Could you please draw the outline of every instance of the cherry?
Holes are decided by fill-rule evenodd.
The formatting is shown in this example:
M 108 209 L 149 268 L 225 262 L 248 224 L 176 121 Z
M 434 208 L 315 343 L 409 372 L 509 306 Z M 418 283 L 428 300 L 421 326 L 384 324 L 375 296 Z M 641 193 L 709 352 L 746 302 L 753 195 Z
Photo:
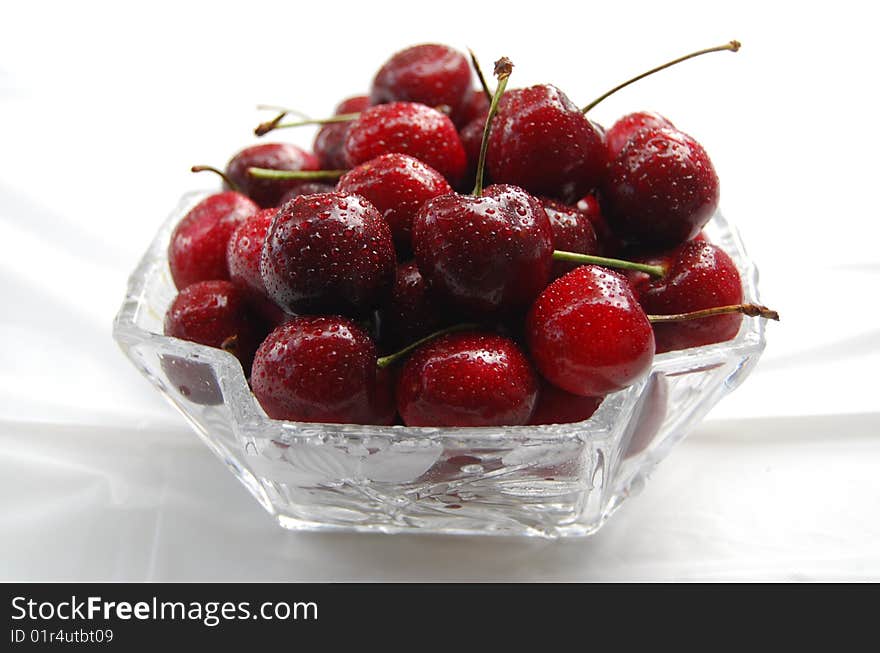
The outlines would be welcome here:
M 666 118 L 656 113 L 648 112 L 635 112 L 627 115 L 618 120 L 606 133 L 605 138 L 609 161 L 614 160 L 633 136 L 640 131 L 647 128 L 669 128 L 674 129 L 674 125 Z
M 313 146 L 314 152 L 318 159 L 321 168 L 330 170 L 347 168 L 348 164 L 344 152 L 344 145 L 351 122 L 342 122 L 323 125 L 316 135 Z M 370 99 L 366 96 L 354 96 L 346 99 L 336 107 L 334 115 L 340 115 L 358 113 L 370 106 Z
M 467 160 L 467 168 L 463 183 L 474 180 L 480 154 L 483 133 L 488 115 L 488 108 L 465 125 L 459 132 Z
M 287 192 L 281 199 L 279 203 L 279 207 L 285 204 L 296 197 L 307 195 L 311 195 L 332 192 L 337 188 L 333 185 L 316 181 L 314 182 L 306 181 Z
M 528 423 L 530 425 L 560 424 L 580 422 L 588 419 L 595 413 L 602 401 L 603 397 L 585 397 L 571 394 L 547 382 L 542 380 L 537 403 L 534 411 Z
M 180 291 L 165 315 L 164 326 L 165 335 L 225 350 L 235 355 L 240 361 L 247 375 L 253 357 L 264 331 L 261 323 L 249 312 L 245 293 L 229 281 L 221 280 L 197 282 Z
M 293 318 L 273 331 L 260 346 L 255 355 L 251 379 L 254 395 L 270 418 L 308 422 L 375 424 L 391 424 L 394 418 L 394 409 L 390 390 L 382 385 L 388 381 L 386 374 L 378 375 L 376 346 L 364 330 L 344 317 L 306 317 Z
M 452 188 L 440 173 L 416 159 L 405 154 L 389 153 L 359 165 L 345 174 L 337 183 L 337 191 L 362 195 L 375 206 L 389 224 L 398 254 L 405 257 L 412 251 L 411 234 L 413 216 L 425 201 L 452 192 Z
M 586 265 L 577 268 L 551 283 L 539 296 L 529 311 L 526 322 L 526 337 L 533 361 L 544 378 L 557 387 L 580 396 L 602 396 L 629 386 L 650 369 L 654 353 L 654 340 L 652 328 L 631 287 L 622 275 L 597 266 Z
M 226 175 L 233 184 L 262 208 L 278 206 L 282 196 L 302 182 L 295 179 L 264 179 L 256 178 L 249 173 L 249 168 L 263 168 L 275 170 L 300 171 L 318 170 L 320 166 L 316 156 L 292 144 L 280 143 L 266 143 L 247 147 L 236 154 L 227 164 Z
M 433 299 L 415 262 L 410 262 L 398 265 L 395 284 L 391 298 L 379 311 L 379 319 L 383 345 L 390 350 L 396 349 L 428 335 L 449 321 Z
M 280 209 L 268 233 L 261 257 L 261 274 L 268 294 L 275 302 L 292 313 L 313 312 L 332 312 L 359 314 L 378 306 L 390 291 L 394 280 L 396 258 L 389 226 L 375 207 L 362 197 L 348 193 L 335 192 L 296 197 Z
M 485 116 L 488 111 L 491 98 L 491 94 L 487 94 L 482 89 L 473 89 L 469 93 L 457 124 L 462 126 L 461 129 L 463 132 L 464 127 L 475 120 L 480 120 L 483 124 L 485 121 Z
M 596 194 L 590 193 L 578 200 L 576 207 L 589 221 L 593 228 L 597 238 L 599 252 L 605 256 L 617 256 L 624 248 L 624 243 L 617 238 L 611 230 L 601 210 L 600 202 Z
M 370 102 L 374 105 L 396 102 L 416 102 L 432 107 L 448 106 L 453 122 L 460 124 L 470 108 L 472 75 L 469 62 L 462 53 L 445 45 L 433 44 L 423 44 L 410 47 L 393 55 L 382 67 L 374 78 L 370 94 Z
M 417 349 L 404 366 L 397 384 L 397 409 L 406 426 L 496 426 L 525 424 L 533 412 L 538 392 L 538 380 L 527 357 L 513 341 L 500 335 L 476 332 L 466 332 L 443 336 Z
M 169 244 L 168 257 L 171 274 L 176 287 L 181 290 L 198 281 L 221 280 L 230 279 L 226 256 L 227 245 L 234 230 L 245 218 L 258 210 L 257 205 L 240 193 L 229 191 L 207 197 L 190 210 L 173 231 Z
M 387 153 L 399 153 L 411 155 L 442 174 L 453 186 L 460 182 L 465 172 L 467 160 L 459 135 L 450 119 L 442 113 L 426 105 L 409 102 L 395 102 L 368 108 L 351 124 L 345 144 L 345 152 L 348 165 L 353 167 Z
M 600 254 L 596 232 L 587 216 L 576 208 L 548 198 L 542 198 L 541 202 L 549 219 L 553 233 L 553 245 L 556 250 L 595 255 Z M 551 275 L 552 279 L 558 278 L 579 265 L 574 262 L 554 261 Z
M 616 235 L 624 240 L 656 250 L 673 247 L 696 236 L 715 212 L 719 199 L 719 182 L 713 166 L 704 149 L 691 137 L 676 130 L 665 128 L 652 128 L 638 132 L 627 144 L 609 167 L 603 189 L 603 208 L 609 224 Z
M 494 182 L 517 185 L 532 193 L 572 202 L 599 185 L 606 165 L 605 146 L 600 132 L 562 91 L 552 85 L 540 85 L 511 91 L 502 103 L 489 141 L 488 166 L 489 173 Z
M 742 281 L 735 264 L 723 250 L 709 242 L 689 241 L 673 251 L 651 261 L 664 265 L 668 271 L 661 279 L 650 279 L 640 273 L 630 273 L 638 299 L 646 313 L 662 315 L 687 313 L 715 307 L 739 304 L 743 301 Z M 741 313 L 728 313 L 701 319 L 653 324 L 657 353 L 730 340 L 738 333 L 742 320 Z

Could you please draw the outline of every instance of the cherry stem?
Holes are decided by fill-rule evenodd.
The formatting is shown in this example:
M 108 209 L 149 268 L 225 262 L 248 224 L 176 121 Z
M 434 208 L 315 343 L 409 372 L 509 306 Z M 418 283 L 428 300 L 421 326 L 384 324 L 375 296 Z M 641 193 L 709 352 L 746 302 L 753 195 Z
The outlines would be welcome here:
M 746 304 L 728 305 L 679 314 L 663 315 L 647 315 L 648 318 L 651 323 L 663 323 L 684 321 L 704 318 L 719 315 L 737 313 L 752 317 L 757 317 L 779 321 L 779 313 L 760 304 Z
M 274 123 L 269 131 L 277 129 L 291 128 L 310 125 L 321 125 L 345 122 L 349 122 L 357 119 L 360 115 L 359 111 L 354 113 L 340 114 L 328 118 L 320 119 L 308 119 L 287 123 L 283 123 L 272 121 L 259 125 L 254 131 L 255 135 L 262 136 L 269 132 L 261 129 L 267 124 Z
M 226 174 L 222 171 L 212 166 L 197 165 L 191 167 L 191 172 L 195 173 L 202 172 L 211 172 L 220 176 L 229 188 L 236 192 L 242 192 L 240 187 Z
M 257 105 L 257 110 L 273 110 L 279 112 L 276 117 L 257 126 L 254 131 L 257 136 L 261 136 L 273 131 L 284 118 L 289 114 L 297 115 L 303 119 L 309 119 L 309 116 L 297 110 L 273 105 Z
M 248 174 L 253 177 L 260 179 L 279 180 L 322 180 L 327 179 L 334 180 L 339 178 L 345 174 L 348 170 L 303 170 L 295 171 L 270 169 L 255 167 L 248 167 Z
M 489 88 L 476 55 L 472 49 L 468 48 L 468 50 L 473 67 L 476 73 L 484 93 L 487 99 L 491 103 L 493 95 Z
M 553 260 L 572 262 L 583 264 L 592 264 L 606 267 L 623 269 L 643 272 L 652 276 L 661 277 L 665 274 L 665 267 L 658 265 L 654 265 L 644 264 L 618 259 L 604 257 L 559 250 L 555 250 L 552 256 Z
M 613 88 L 597 98 L 583 108 L 581 113 L 587 113 L 598 104 L 611 95 L 631 84 L 657 72 L 682 62 L 708 53 L 726 51 L 736 52 L 741 48 L 741 44 L 738 40 L 733 40 L 728 43 L 723 45 L 705 49 L 694 52 L 666 63 L 641 74 Z
M 486 155 L 487 153 L 492 121 L 497 112 L 499 102 L 505 90 L 508 80 L 513 68 L 513 63 L 507 57 L 503 57 L 495 62 L 494 73 L 498 80 L 498 84 L 492 98 L 483 132 L 480 152 L 477 167 L 475 185 L 472 194 L 477 197 L 482 196 Z
M 377 365 L 380 369 L 385 368 L 394 364 L 421 346 L 441 336 L 451 333 L 476 329 L 480 326 L 474 323 L 461 323 L 437 331 L 416 341 L 400 350 L 394 353 L 378 358 Z

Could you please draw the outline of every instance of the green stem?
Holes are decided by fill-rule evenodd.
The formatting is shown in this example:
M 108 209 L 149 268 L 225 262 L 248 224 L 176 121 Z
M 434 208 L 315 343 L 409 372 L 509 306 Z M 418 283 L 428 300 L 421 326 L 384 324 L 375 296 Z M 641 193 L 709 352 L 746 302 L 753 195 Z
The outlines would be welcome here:
M 307 121 L 310 117 L 298 110 L 272 105 L 258 105 L 257 110 L 274 110 L 279 113 L 272 119 L 257 126 L 254 131 L 255 135 L 262 136 L 276 129 L 279 123 L 289 114 L 296 115 Z
M 197 165 L 191 167 L 191 172 L 195 173 L 202 172 L 211 172 L 219 175 L 230 189 L 237 192 L 242 192 L 239 186 L 224 172 L 211 166 Z
M 656 277 L 661 277 L 665 274 L 665 270 L 664 266 L 643 264 L 630 261 L 559 250 L 555 250 L 552 256 L 554 260 L 572 262 L 583 264 L 592 264 L 607 267 L 637 271 L 640 271 Z
M 697 51 L 679 58 L 673 60 L 639 75 L 613 88 L 597 98 L 583 108 L 582 112 L 587 113 L 598 104 L 611 95 L 631 84 L 657 72 L 682 62 L 708 53 L 724 51 L 736 52 L 740 49 L 741 45 L 740 41 L 733 40 L 728 43 L 723 45 Z
M 339 178 L 345 174 L 348 170 L 319 170 L 315 171 L 309 170 L 303 170 L 295 171 L 270 169 L 255 167 L 249 167 L 248 174 L 253 177 L 260 179 L 279 180 L 323 180 L 325 179 L 334 180 Z
M 684 321 L 704 318 L 723 314 L 740 313 L 752 317 L 757 317 L 779 321 L 779 314 L 775 311 L 764 306 L 756 304 L 737 304 L 710 308 L 687 313 L 664 315 L 647 315 L 648 318 L 651 323 L 663 323 Z
M 320 119 L 308 119 L 287 123 L 277 123 L 273 125 L 272 129 L 278 129 L 291 128 L 310 125 L 321 125 L 345 122 L 350 122 L 357 119 L 360 115 L 359 111 L 354 113 L 340 114 L 328 118 Z M 269 132 L 260 132 L 261 124 L 255 131 L 256 135 L 261 136 Z
M 394 364 L 421 346 L 441 336 L 452 333 L 480 328 L 478 324 L 470 323 L 462 323 L 439 330 L 425 337 L 420 339 L 396 352 L 379 358 L 377 364 L 380 369 Z
M 493 95 L 489 88 L 477 58 L 472 49 L 468 48 L 469 55 L 473 66 L 477 75 L 483 91 L 488 101 L 491 103 Z
M 485 162 L 488 146 L 492 120 L 497 112 L 499 102 L 505 90 L 508 80 L 513 68 L 512 62 L 507 57 L 503 57 L 495 62 L 495 68 L 494 73 L 498 80 L 498 84 L 492 97 L 483 133 L 476 174 L 475 186 L 472 193 L 476 197 L 482 196 L 484 176 Z

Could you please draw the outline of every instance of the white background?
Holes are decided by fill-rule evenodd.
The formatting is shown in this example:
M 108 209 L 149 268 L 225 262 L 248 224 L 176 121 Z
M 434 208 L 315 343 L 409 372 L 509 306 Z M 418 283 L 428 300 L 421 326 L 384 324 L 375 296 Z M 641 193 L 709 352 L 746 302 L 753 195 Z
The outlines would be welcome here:
M 880 579 L 880 403 L 875 371 L 880 363 L 878 152 L 875 23 L 865 3 L 636 3 L 334 2 L 19 3 L 5 7 L 0 25 L 0 580 L 876 580 Z M 733 39 L 743 41 L 741 52 L 710 55 L 639 83 L 598 106 L 590 116 L 608 126 L 623 112 L 656 109 L 705 144 L 722 180 L 722 209 L 739 227 L 762 272 L 762 297 L 784 320 L 769 327 L 769 347 L 756 372 L 662 463 L 642 495 L 630 501 L 593 539 L 555 543 L 514 540 L 298 534 L 281 531 L 120 354 L 110 338 L 111 320 L 123 296 L 126 277 L 181 192 L 213 186 L 215 180 L 187 173 L 193 163 L 221 165 L 252 138 L 257 103 L 281 103 L 315 115 L 329 114 L 339 98 L 366 91 L 376 69 L 393 51 L 431 40 L 478 51 L 485 65 L 504 54 L 517 64 L 511 86 L 553 81 L 581 105 L 625 78 L 677 55 Z M 308 145 L 313 132 L 282 135 Z

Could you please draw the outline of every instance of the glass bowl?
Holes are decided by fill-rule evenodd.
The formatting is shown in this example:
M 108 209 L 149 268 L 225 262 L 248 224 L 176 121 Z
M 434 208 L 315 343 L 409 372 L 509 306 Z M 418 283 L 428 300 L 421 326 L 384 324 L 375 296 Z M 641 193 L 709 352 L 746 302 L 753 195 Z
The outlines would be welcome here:
M 210 449 L 219 456 L 265 509 L 287 529 L 532 536 L 551 538 L 586 536 L 595 532 L 626 499 L 640 491 L 648 474 L 721 398 L 738 386 L 755 365 L 765 345 L 764 320 L 745 318 L 735 340 L 656 356 L 651 373 L 626 390 L 608 396 L 590 419 L 579 423 L 537 426 L 470 428 L 429 428 L 301 423 L 269 419 L 253 397 L 238 360 L 224 351 L 163 336 L 163 316 L 176 294 L 167 262 L 167 243 L 176 224 L 207 192 L 186 194 L 161 228 L 129 280 L 127 294 L 114 323 L 114 338 L 141 373 L 178 409 Z M 706 227 L 707 235 L 733 258 L 743 278 L 745 301 L 758 303 L 757 270 L 748 259 L 736 230 L 718 213 Z

